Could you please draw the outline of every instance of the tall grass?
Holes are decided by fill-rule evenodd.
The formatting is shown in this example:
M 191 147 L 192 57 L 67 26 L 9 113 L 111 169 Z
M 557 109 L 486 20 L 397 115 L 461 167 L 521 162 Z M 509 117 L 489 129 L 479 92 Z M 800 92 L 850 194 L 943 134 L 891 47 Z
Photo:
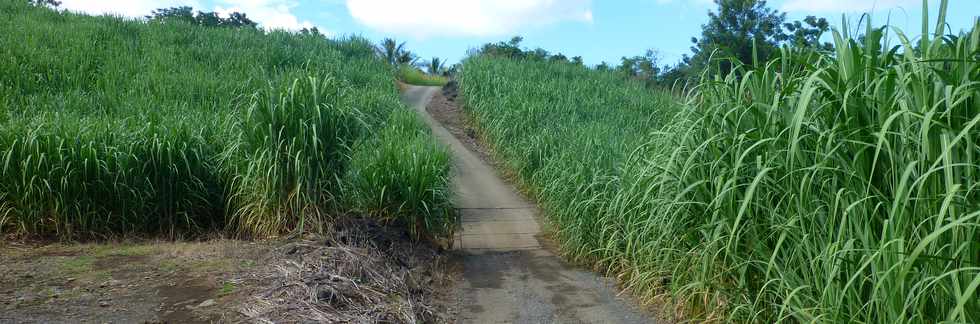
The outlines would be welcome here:
M 391 165 L 393 172 L 406 172 L 426 180 L 399 179 L 377 184 L 385 188 L 366 188 L 362 174 L 352 174 L 358 163 L 383 163 L 369 159 L 374 149 L 358 143 L 373 142 L 390 145 L 408 140 L 384 135 L 400 129 L 418 143 L 432 143 L 424 127 L 404 115 L 391 70 L 373 56 L 372 44 L 360 38 L 329 40 L 316 36 L 226 28 L 208 28 L 175 22 L 155 23 L 112 17 L 94 17 L 33 7 L 11 0 L 0 5 L 0 97 L 0 229 L 9 232 L 67 237 L 135 232 L 162 233 L 177 236 L 204 230 L 223 229 L 242 235 L 272 236 L 293 230 L 319 230 L 330 215 L 341 215 L 355 211 L 414 222 L 419 218 L 433 223 L 431 229 L 443 230 L 448 216 L 448 166 L 443 149 L 432 145 L 397 146 L 379 158 L 416 161 Z M 390 212 L 352 201 L 369 190 L 400 191 L 407 186 L 419 194 L 401 202 L 406 208 Z
M 923 18 L 923 36 L 916 42 L 897 29 L 875 27 L 868 21 L 857 34 L 845 25 L 834 33 L 835 53 L 816 53 L 785 47 L 778 58 L 754 69 L 744 65 L 728 76 L 706 76 L 678 109 L 663 103 L 651 117 L 677 112 L 668 122 L 646 129 L 651 132 L 642 143 L 629 147 L 605 130 L 637 126 L 609 115 L 623 115 L 618 102 L 599 104 L 595 98 L 615 98 L 624 105 L 639 97 L 607 82 L 603 74 L 578 74 L 587 80 L 568 80 L 566 66 L 532 64 L 475 57 L 464 64 L 461 88 L 468 107 L 498 151 L 532 185 L 558 228 L 563 249 L 572 257 L 623 278 L 627 288 L 649 298 L 665 292 L 694 320 L 751 322 L 980 323 L 980 235 L 980 143 L 980 81 L 980 23 L 964 34 L 950 35 L 942 20 L 947 4 L 944 0 L 935 26 Z M 618 95 L 578 91 L 577 85 L 589 83 Z M 557 84 L 537 83 L 546 74 Z M 609 162 L 580 167 L 591 159 Z M 550 147 L 527 145 L 533 139 Z M 566 132 L 548 132 L 545 124 Z M 581 151 L 578 146 L 602 143 Z
M 411 65 L 400 65 L 397 72 L 399 80 L 408 84 L 423 86 L 445 86 L 448 82 L 448 78 L 444 76 L 427 74 L 421 70 Z

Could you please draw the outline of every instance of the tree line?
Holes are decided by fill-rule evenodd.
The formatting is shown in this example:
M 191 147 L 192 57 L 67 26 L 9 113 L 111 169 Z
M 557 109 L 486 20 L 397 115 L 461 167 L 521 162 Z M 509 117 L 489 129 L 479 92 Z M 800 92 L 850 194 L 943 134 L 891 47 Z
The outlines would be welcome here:
M 679 62 L 673 65 L 663 64 L 660 52 L 651 48 L 641 55 L 623 56 L 616 66 L 606 61 L 592 67 L 597 70 L 619 73 L 625 78 L 638 80 L 650 85 L 668 86 L 696 78 L 702 72 L 726 74 L 737 64 L 753 64 L 765 62 L 776 53 L 781 45 L 810 48 L 817 50 L 832 50 L 832 45 L 820 41 L 821 36 L 830 29 L 826 19 L 809 16 L 801 20 L 788 22 L 785 13 L 769 8 L 766 0 L 713 0 L 717 8 L 709 13 L 709 21 L 703 25 L 700 37 L 692 37 L 691 55 L 684 54 Z M 188 6 L 155 9 L 146 19 L 153 22 L 178 21 L 210 27 L 221 27 L 257 29 L 259 25 L 244 13 L 234 12 L 222 16 L 215 12 L 196 11 Z M 540 47 L 531 49 L 522 47 L 523 37 L 515 36 L 508 40 L 485 44 L 467 54 L 472 55 L 486 55 L 531 60 L 559 62 L 584 66 L 582 56 L 569 57 L 560 52 L 552 53 Z M 422 61 L 418 56 L 407 49 L 404 43 L 387 37 L 376 46 L 376 55 L 392 66 L 410 65 L 435 75 L 448 75 L 453 73 L 457 65 L 447 66 L 446 62 L 437 57 Z M 62 2 L 55 0 L 28 0 L 30 4 L 57 8 Z M 324 36 L 316 27 L 300 29 L 299 34 Z
M 152 11 L 149 15 L 143 17 L 152 22 L 177 21 L 209 27 L 226 27 L 237 28 L 258 29 L 258 24 L 247 16 L 245 13 L 237 12 L 231 12 L 226 15 L 221 15 L 216 12 L 195 11 L 191 6 L 176 6 L 178 7 L 160 8 Z M 43 6 L 56 9 L 60 7 L 63 2 L 56 0 L 28 0 L 28 3 L 35 6 Z M 319 34 L 319 32 L 315 27 L 311 29 L 304 28 L 300 33 L 309 34 Z
M 392 66 L 412 66 L 433 75 L 442 75 L 447 76 L 455 72 L 457 65 L 447 66 L 445 61 L 437 57 L 433 57 L 427 60 L 422 60 L 419 56 L 407 49 L 405 41 L 400 43 L 391 38 L 385 38 L 380 42 L 376 48 L 377 55 L 385 62 Z
M 700 72 L 727 74 L 737 64 L 753 64 L 766 61 L 778 52 L 780 46 L 804 47 L 819 50 L 832 50 L 831 44 L 819 40 L 830 27 L 826 19 L 810 16 L 800 20 L 788 22 L 785 13 L 769 8 L 766 0 L 713 0 L 717 8 L 709 13 L 709 21 L 703 25 L 700 37 L 692 37 L 691 55 L 684 54 L 679 62 L 673 65 L 663 64 L 660 52 L 651 48 L 641 55 L 623 56 L 618 65 L 603 62 L 591 68 L 602 71 L 610 71 L 621 74 L 626 78 L 639 80 L 650 85 L 668 86 L 699 77 Z M 484 45 L 469 54 L 507 57 L 521 59 L 564 62 L 570 64 L 583 65 L 581 57 L 577 56 L 570 58 L 561 53 L 552 54 L 541 48 L 522 48 L 523 37 L 516 36 L 508 40 Z

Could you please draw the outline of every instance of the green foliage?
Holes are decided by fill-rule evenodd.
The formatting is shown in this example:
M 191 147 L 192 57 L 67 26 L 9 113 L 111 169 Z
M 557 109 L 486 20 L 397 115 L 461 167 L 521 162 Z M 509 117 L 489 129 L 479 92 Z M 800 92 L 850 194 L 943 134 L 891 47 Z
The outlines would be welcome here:
M 643 145 L 651 131 L 658 129 L 673 114 L 674 98 L 668 94 L 647 89 L 642 83 L 630 81 L 625 83 L 619 74 L 611 72 L 597 72 L 584 67 L 564 63 L 522 60 L 478 55 L 464 61 L 462 71 L 458 77 L 464 108 L 495 149 L 495 153 L 518 177 L 551 215 L 558 222 L 560 231 L 579 231 L 583 234 L 598 235 L 595 227 L 588 230 L 569 225 L 585 223 L 585 219 L 573 219 L 590 212 L 587 201 L 603 197 L 609 188 L 602 186 L 611 178 L 617 177 L 623 162 L 633 150 Z
M 521 58 L 525 56 L 524 50 L 520 47 L 524 37 L 518 36 L 514 36 L 509 40 L 496 43 L 488 43 L 483 45 L 479 51 L 474 54 L 500 57 L 517 58 Z M 548 56 L 546 54 L 541 56 Z
M 720 72 L 724 74 L 731 70 L 733 60 L 750 64 L 759 61 L 763 62 L 778 50 L 778 43 L 781 39 L 781 26 L 785 18 L 785 14 L 767 7 L 766 0 L 714 0 L 718 7 L 717 11 L 710 11 L 708 23 L 702 26 L 703 31 L 701 37 L 692 39 L 695 45 L 692 49 L 694 54 L 692 59 L 695 66 L 708 66 L 708 59 L 713 55 L 729 59 L 720 62 Z
M 780 37 L 790 45 L 796 47 L 810 47 L 828 51 L 833 50 L 833 45 L 829 43 L 821 43 L 820 39 L 823 34 L 830 30 L 829 22 L 824 18 L 818 18 L 814 16 L 808 16 L 802 21 L 797 21 L 790 23 L 784 23 L 783 26 L 788 33 Z
M 399 43 L 395 40 L 390 38 L 385 38 L 376 49 L 378 55 L 382 60 L 386 62 L 391 66 L 399 66 L 408 64 L 413 65 L 417 62 L 418 58 L 415 54 L 405 48 L 405 42 Z
M 560 53 L 558 53 L 548 57 L 548 60 L 554 62 L 567 62 L 568 60 L 568 58 L 564 55 Z
M 217 12 L 205 12 L 199 11 L 194 13 L 192 7 L 186 6 L 180 7 L 162 8 L 154 10 L 151 14 L 145 17 L 150 21 L 167 22 L 172 22 L 176 21 L 210 27 L 214 27 L 257 28 L 257 23 L 248 18 L 245 13 L 233 12 L 226 17 L 221 17 Z
M 46 6 L 54 8 L 59 7 L 62 3 L 61 1 L 53 0 L 28 0 L 28 3 L 35 6 Z
M 343 180 L 376 149 L 359 142 L 390 146 L 386 156 L 445 155 L 441 149 L 420 144 L 432 142 L 420 124 L 407 122 L 389 67 L 375 57 L 372 45 L 364 39 L 328 40 L 319 36 L 244 28 L 205 28 L 194 24 L 145 22 L 112 17 L 93 17 L 18 4 L 0 3 L 0 70 L 0 231 L 24 234 L 55 235 L 65 238 L 139 232 L 176 236 L 223 228 L 234 234 L 253 236 L 276 235 L 291 231 L 319 229 L 330 217 L 356 211 L 379 216 L 385 212 L 349 202 L 378 189 Z M 424 180 L 400 178 L 382 184 L 385 192 L 441 192 L 447 189 L 447 161 L 429 157 L 414 164 L 390 164 L 391 172 L 418 176 Z M 405 206 L 441 232 L 447 212 L 434 208 L 430 214 L 415 205 L 446 206 L 445 195 L 411 195 Z M 391 128 L 416 128 L 410 145 L 403 145 L 407 139 L 384 135 Z M 423 235 L 429 229 L 412 227 Z
M 435 144 L 427 132 L 427 128 L 409 109 L 394 111 L 385 128 L 381 130 L 377 137 L 355 144 L 355 151 L 344 183 L 349 184 L 351 204 L 359 211 L 408 224 L 414 235 L 450 235 L 456 222 L 454 210 L 450 202 L 450 193 L 446 186 L 450 163 L 449 153 Z
M 729 75 L 707 75 L 679 108 L 665 100 L 635 114 L 621 110 L 632 102 L 657 102 L 634 93 L 634 86 L 620 86 L 601 73 L 571 73 L 566 66 L 484 59 L 468 60 L 459 81 L 464 102 L 500 155 L 531 188 L 557 226 L 562 250 L 578 261 L 587 262 L 624 280 L 625 288 L 652 299 L 667 291 L 693 321 L 847 323 L 974 323 L 980 321 L 980 194 L 980 102 L 978 53 L 980 49 L 980 21 L 965 35 L 943 35 L 941 17 L 933 34 L 925 16 L 922 38 L 914 43 L 897 31 L 898 47 L 885 43 L 884 30 L 865 25 L 862 40 L 855 40 L 846 25 L 835 34 L 834 53 L 819 53 L 807 48 L 782 48 L 771 61 L 754 67 L 734 65 Z
M 324 223 L 322 219 L 305 220 L 307 216 L 317 217 L 323 213 L 309 209 L 334 204 L 332 194 L 339 191 L 335 179 L 347 165 L 346 156 L 349 152 L 348 147 L 357 139 L 367 136 L 384 115 L 385 111 L 360 107 L 360 92 L 333 78 L 312 76 L 305 80 L 297 80 L 268 88 L 253 95 L 237 127 L 242 128 L 233 151 L 226 153 L 232 161 L 233 170 L 231 203 L 240 207 L 231 214 L 231 223 L 249 233 L 274 234 L 299 219 L 299 225 Z M 267 215 L 280 215 L 271 220 Z
M 427 74 L 412 65 L 407 64 L 399 66 L 397 73 L 398 79 L 407 84 L 425 86 L 443 86 L 448 83 L 448 78 L 441 75 L 437 75 Z
M 305 27 L 299 30 L 299 34 L 304 35 L 309 35 L 316 36 L 325 37 L 325 35 L 321 33 L 319 29 L 317 27 L 313 27 L 307 28 Z
M 541 48 L 532 49 L 521 47 L 522 37 L 516 36 L 507 41 L 485 44 L 478 50 L 470 53 L 469 57 L 478 56 L 498 57 L 534 61 L 544 61 L 564 63 L 579 66 L 585 66 L 582 56 L 574 56 L 570 58 L 561 53 L 553 54 Z M 614 68 L 604 61 L 593 68 L 598 71 L 604 71 L 615 70 L 623 79 L 638 80 L 648 85 L 660 84 L 662 80 L 662 70 L 666 69 L 666 66 L 660 66 L 660 56 L 658 51 L 650 48 L 645 54 L 631 57 L 622 57 L 620 65 Z
M 645 83 L 650 84 L 657 82 L 661 71 L 659 54 L 656 50 L 650 49 L 643 56 L 623 57 L 617 71 L 626 77 L 639 80 Z
M 785 22 L 785 13 L 769 8 L 765 0 L 715 0 L 716 11 L 709 12 L 709 22 L 703 25 L 701 38 L 692 38 L 692 57 L 685 55 L 680 63 L 670 68 L 665 67 L 658 77 L 660 85 L 671 86 L 678 82 L 692 82 L 700 78 L 700 73 L 708 68 L 708 73 L 726 75 L 737 64 L 754 64 L 767 62 L 779 52 L 779 46 L 784 45 L 826 51 L 833 49 L 830 43 L 821 43 L 820 39 L 829 29 L 829 23 L 823 18 L 808 16 L 801 21 Z
M 427 61 L 424 67 L 427 71 L 428 74 L 433 75 L 443 75 L 447 73 L 447 70 L 445 66 L 445 62 L 441 60 L 441 59 L 437 57 L 433 57 L 431 60 Z
M 486 56 L 511 58 L 516 59 L 524 59 L 532 61 L 546 61 L 570 63 L 577 65 L 584 65 L 581 57 L 577 56 L 570 59 L 562 53 L 551 54 L 550 52 L 539 47 L 534 49 L 522 48 L 523 37 L 519 36 L 515 36 L 510 39 L 511 40 L 484 44 L 479 50 L 470 53 L 470 56 L 477 56 L 481 55 Z

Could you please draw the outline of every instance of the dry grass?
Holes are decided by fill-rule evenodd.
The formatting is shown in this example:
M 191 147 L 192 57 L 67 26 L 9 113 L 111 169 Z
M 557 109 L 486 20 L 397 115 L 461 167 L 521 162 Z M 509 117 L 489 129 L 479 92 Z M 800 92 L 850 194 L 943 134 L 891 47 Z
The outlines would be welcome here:
M 429 246 L 412 243 L 406 234 L 381 227 L 372 222 L 354 221 L 346 224 L 332 238 L 325 240 L 321 237 L 311 237 L 279 247 L 269 256 L 272 261 L 252 279 L 268 283 L 257 291 L 241 310 L 242 314 L 257 322 L 284 322 L 407 323 L 437 323 L 450 322 L 447 309 L 438 302 L 444 288 L 452 285 L 447 258 Z
M 452 315 L 444 300 L 454 280 L 454 272 L 446 255 L 430 245 L 413 243 L 407 230 L 381 226 L 378 222 L 360 219 L 329 227 L 330 235 L 311 235 L 303 239 L 259 242 L 217 239 L 199 242 L 136 241 L 111 243 L 45 244 L 8 241 L 0 243 L 0 317 L 0 323 L 19 322 L 29 318 L 42 322 L 163 322 L 211 321 L 223 323 L 263 322 L 432 323 L 449 322 Z M 214 300 L 215 306 L 197 307 L 205 300 Z M 109 306 L 98 305 L 105 300 Z

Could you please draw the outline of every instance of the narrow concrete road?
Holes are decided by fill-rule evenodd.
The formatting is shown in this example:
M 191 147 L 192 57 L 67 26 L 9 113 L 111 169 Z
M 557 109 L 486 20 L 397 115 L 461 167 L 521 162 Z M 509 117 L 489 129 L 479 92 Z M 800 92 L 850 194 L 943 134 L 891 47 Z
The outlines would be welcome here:
M 626 299 L 618 296 L 614 280 L 597 276 L 593 273 L 571 267 L 543 247 L 538 238 L 540 231 L 536 207 L 525 199 L 510 185 L 501 179 L 493 168 L 468 149 L 454 136 L 427 113 L 426 106 L 439 88 L 409 86 L 403 95 L 403 100 L 416 110 L 432 129 L 434 135 L 451 150 L 454 157 L 454 186 L 456 191 L 455 204 L 461 211 L 462 229 L 455 244 L 463 253 L 464 273 L 460 301 L 460 323 L 653 323 L 651 319 Z

